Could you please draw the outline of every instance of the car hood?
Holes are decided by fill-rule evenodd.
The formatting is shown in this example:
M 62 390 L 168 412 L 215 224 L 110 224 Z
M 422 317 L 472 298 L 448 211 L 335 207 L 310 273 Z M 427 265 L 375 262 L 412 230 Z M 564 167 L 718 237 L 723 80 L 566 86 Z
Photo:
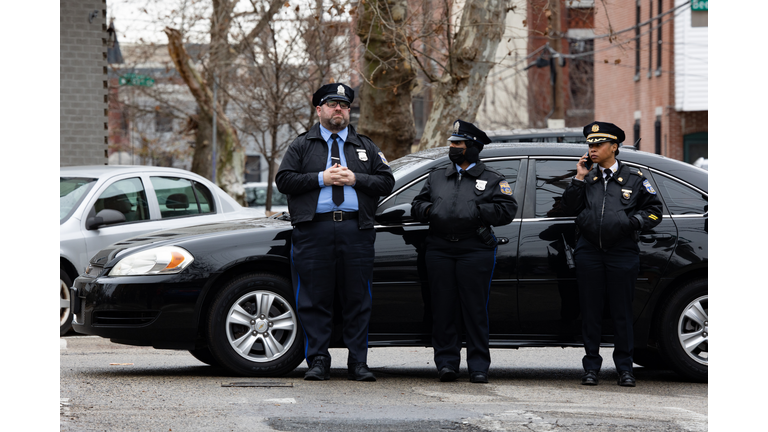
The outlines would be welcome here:
M 94 255 L 89 262 L 93 265 L 101 267 L 119 255 L 145 248 L 176 244 L 193 239 L 200 239 L 223 233 L 234 236 L 243 235 L 244 231 L 277 230 L 284 230 L 290 227 L 290 219 L 286 212 L 268 217 L 242 219 L 199 225 L 183 227 L 153 232 L 130 238 L 113 244 L 103 249 Z

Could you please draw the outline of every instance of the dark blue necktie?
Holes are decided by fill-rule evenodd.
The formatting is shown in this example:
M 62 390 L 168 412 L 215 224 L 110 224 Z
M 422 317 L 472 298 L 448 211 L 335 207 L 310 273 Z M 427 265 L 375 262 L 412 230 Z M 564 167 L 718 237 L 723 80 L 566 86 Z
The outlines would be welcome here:
M 337 141 L 340 137 L 335 133 L 331 135 L 332 142 L 331 147 L 331 167 L 338 163 L 340 166 L 341 162 Z M 337 186 L 333 185 L 332 188 L 332 199 L 335 205 L 338 206 L 344 201 L 344 197 L 343 186 Z
M 609 168 L 605 169 L 604 168 L 605 175 L 606 173 L 605 181 L 608 182 L 612 177 L 612 170 Z

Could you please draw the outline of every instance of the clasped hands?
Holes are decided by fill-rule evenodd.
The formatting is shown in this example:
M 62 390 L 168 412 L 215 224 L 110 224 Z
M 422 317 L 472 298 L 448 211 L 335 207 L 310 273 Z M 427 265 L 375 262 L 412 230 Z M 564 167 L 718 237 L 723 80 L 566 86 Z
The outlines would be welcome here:
M 327 186 L 353 186 L 356 182 L 356 178 L 354 173 L 346 167 L 337 163 L 324 171 L 323 174 L 323 183 Z

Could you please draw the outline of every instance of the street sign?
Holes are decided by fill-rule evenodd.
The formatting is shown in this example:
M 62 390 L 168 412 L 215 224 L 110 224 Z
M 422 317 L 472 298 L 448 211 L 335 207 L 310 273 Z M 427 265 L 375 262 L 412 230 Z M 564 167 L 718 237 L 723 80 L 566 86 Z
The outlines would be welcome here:
M 708 0 L 692 0 L 691 5 L 691 10 L 694 11 L 708 11 Z
M 138 86 L 151 87 L 155 84 L 155 80 L 148 76 L 133 73 L 129 73 L 119 77 L 119 85 L 124 86 Z

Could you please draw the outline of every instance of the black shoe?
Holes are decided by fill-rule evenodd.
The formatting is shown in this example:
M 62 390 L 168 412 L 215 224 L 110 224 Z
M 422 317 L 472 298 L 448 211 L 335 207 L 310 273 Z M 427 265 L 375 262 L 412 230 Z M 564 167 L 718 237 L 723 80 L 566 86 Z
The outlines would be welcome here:
M 629 371 L 619 371 L 618 386 L 635 387 L 636 385 L 636 381 L 634 375 Z
M 581 383 L 582 385 L 586 385 L 593 386 L 598 385 L 598 379 L 597 375 L 598 371 L 594 370 L 587 370 L 583 376 L 582 375 Z
M 471 372 L 470 375 L 470 382 L 473 383 L 488 383 L 487 373 L 481 372 Z
M 439 380 L 442 382 L 452 382 L 456 380 L 458 376 L 457 372 L 452 369 L 448 367 L 443 367 L 439 372 Z
M 331 358 L 324 356 L 315 356 L 308 371 L 305 373 L 304 380 L 316 381 L 329 380 L 330 378 L 330 370 Z
M 356 363 L 348 365 L 348 380 L 365 381 L 376 381 L 375 375 L 371 372 L 366 363 Z

